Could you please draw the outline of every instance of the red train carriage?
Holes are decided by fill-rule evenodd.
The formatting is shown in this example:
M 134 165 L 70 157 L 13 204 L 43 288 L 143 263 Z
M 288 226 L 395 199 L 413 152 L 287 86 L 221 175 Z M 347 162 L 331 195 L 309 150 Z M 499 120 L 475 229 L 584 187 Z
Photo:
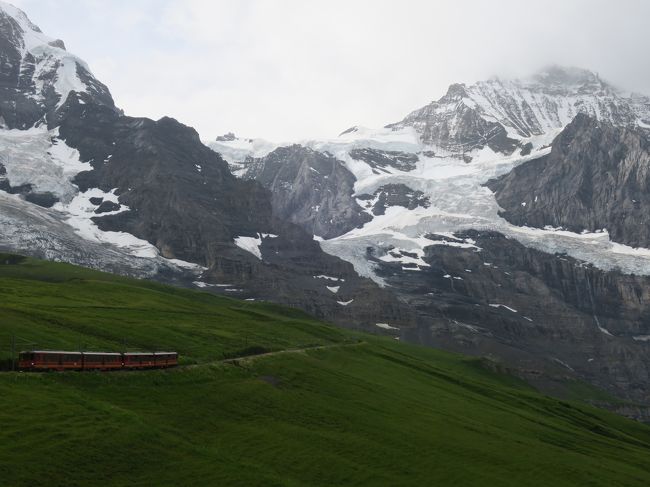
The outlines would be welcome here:
M 174 352 L 157 352 L 155 353 L 124 353 L 123 356 L 124 368 L 135 369 L 147 368 L 168 367 L 178 365 L 178 354 Z
M 122 353 L 108 353 L 86 352 L 82 352 L 82 370 L 103 370 L 122 369 Z
M 82 352 L 50 351 L 30 351 L 28 352 L 20 352 L 19 357 L 19 369 L 24 370 L 78 370 L 82 369 Z
M 19 353 L 19 369 L 24 370 L 102 370 L 164 368 L 178 365 L 178 354 L 173 352 L 138 353 L 86 352 L 48 351 L 25 351 Z

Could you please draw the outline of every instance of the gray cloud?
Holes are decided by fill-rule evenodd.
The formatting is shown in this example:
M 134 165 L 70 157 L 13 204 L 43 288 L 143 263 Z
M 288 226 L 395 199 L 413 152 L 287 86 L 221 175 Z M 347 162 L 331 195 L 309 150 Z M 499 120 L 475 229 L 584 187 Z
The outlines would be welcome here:
M 650 58 L 647 52 L 650 3 L 643 0 L 598 1 L 574 0 L 536 2 L 461 0 L 450 1 L 328 0 L 218 0 L 20 0 L 16 2 L 47 34 L 65 39 L 69 49 L 87 60 L 98 77 L 109 85 L 118 104 L 130 114 L 156 118 L 167 114 L 196 127 L 205 139 L 232 130 L 244 136 L 258 136 L 278 140 L 331 136 L 354 124 L 380 126 L 399 119 L 409 111 L 441 96 L 451 82 L 471 82 L 494 75 L 522 77 L 551 62 L 590 68 L 620 87 L 650 94 Z

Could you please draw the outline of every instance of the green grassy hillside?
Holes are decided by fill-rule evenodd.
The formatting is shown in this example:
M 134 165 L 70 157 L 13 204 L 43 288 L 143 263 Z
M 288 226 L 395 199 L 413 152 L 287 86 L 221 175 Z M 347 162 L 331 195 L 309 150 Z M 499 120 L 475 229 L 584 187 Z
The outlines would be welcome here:
M 594 408 L 541 396 L 514 378 L 489 371 L 480 360 L 402 344 L 389 339 L 353 333 L 314 321 L 300 312 L 270 305 L 224 299 L 202 293 L 117 277 L 66 265 L 27 260 L 18 262 L 0 254 L 0 350 L 6 367 L 10 335 L 15 334 L 24 347 L 100 350 L 174 349 L 181 353 L 184 365 L 174 370 L 101 373 L 0 373 L 0 485 L 94 486 L 99 485 L 159 486 L 380 485 L 539 485 L 650 486 L 650 428 Z M 223 359 L 264 351 L 279 352 L 230 362 Z

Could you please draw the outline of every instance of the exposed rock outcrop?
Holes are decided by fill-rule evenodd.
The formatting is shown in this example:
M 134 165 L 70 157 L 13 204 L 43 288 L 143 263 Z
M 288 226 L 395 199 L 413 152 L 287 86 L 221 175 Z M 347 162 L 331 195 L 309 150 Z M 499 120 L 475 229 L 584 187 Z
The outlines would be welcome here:
M 607 390 L 616 396 L 647 405 L 650 401 L 650 278 L 603 271 L 569 257 L 544 253 L 524 246 L 497 233 L 469 231 L 455 235 L 461 239 L 472 239 L 476 248 L 464 248 L 437 239 L 427 248 L 417 269 L 405 269 L 402 262 L 374 259 L 380 273 L 395 292 L 418 311 L 419 327 L 401 332 L 404 338 L 466 353 L 499 357 L 544 389 L 542 377 L 562 373 L 567 379 L 579 377 Z
M 561 227 L 577 232 L 607 229 L 612 240 L 636 247 L 650 247 L 650 136 L 641 129 L 617 127 L 580 113 L 554 141 L 549 155 L 523 164 L 500 178 L 489 182 L 487 186 L 495 192 L 498 203 L 504 210 L 500 215 L 514 224 L 538 227 L 550 226 Z
M 357 198 L 364 202 L 364 206 L 368 209 L 376 216 L 385 214 L 386 208 L 394 206 L 400 206 L 412 210 L 418 207 L 428 208 L 430 204 L 429 198 L 420 191 L 414 190 L 403 184 L 387 184 L 377 189 L 372 195 L 368 194 L 357 195 Z
M 386 151 L 369 148 L 363 148 L 359 149 L 354 149 L 349 152 L 350 157 L 356 160 L 360 160 L 365 162 L 372 167 L 375 174 L 379 174 L 389 172 L 386 168 L 391 168 L 406 172 L 414 170 L 418 161 L 417 154 L 395 151 Z
M 370 219 L 353 197 L 355 179 L 342 162 L 334 157 L 299 145 L 278 148 L 263 158 L 247 160 L 244 178 L 256 180 L 271 192 L 274 216 L 297 224 L 311 234 L 326 238 L 330 238 L 341 235 L 352 229 L 362 225 Z

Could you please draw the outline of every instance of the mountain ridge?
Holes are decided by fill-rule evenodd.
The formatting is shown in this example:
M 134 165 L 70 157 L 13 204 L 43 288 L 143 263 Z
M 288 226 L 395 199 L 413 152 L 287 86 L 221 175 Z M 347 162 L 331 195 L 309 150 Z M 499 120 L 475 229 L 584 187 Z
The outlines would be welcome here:
M 616 125 L 631 125 L 650 120 L 650 98 L 637 95 L 628 95 L 600 79 L 598 75 L 585 69 L 550 66 L 525 79 L 506 79 L 494 78 L 469 85 L 454 83 L 440 99 L 412 112 L 401 121 L 385 126 L 396 130 L 405 127 L 414 127 L 425 144 L 437 145 L 457 153 L 467 152 L 487 145 L 497 151 L 509 154 L 513 152 L 521 140 L 562 128 L 578 113 L 586 113 L 598 119 L 608 121 Z

